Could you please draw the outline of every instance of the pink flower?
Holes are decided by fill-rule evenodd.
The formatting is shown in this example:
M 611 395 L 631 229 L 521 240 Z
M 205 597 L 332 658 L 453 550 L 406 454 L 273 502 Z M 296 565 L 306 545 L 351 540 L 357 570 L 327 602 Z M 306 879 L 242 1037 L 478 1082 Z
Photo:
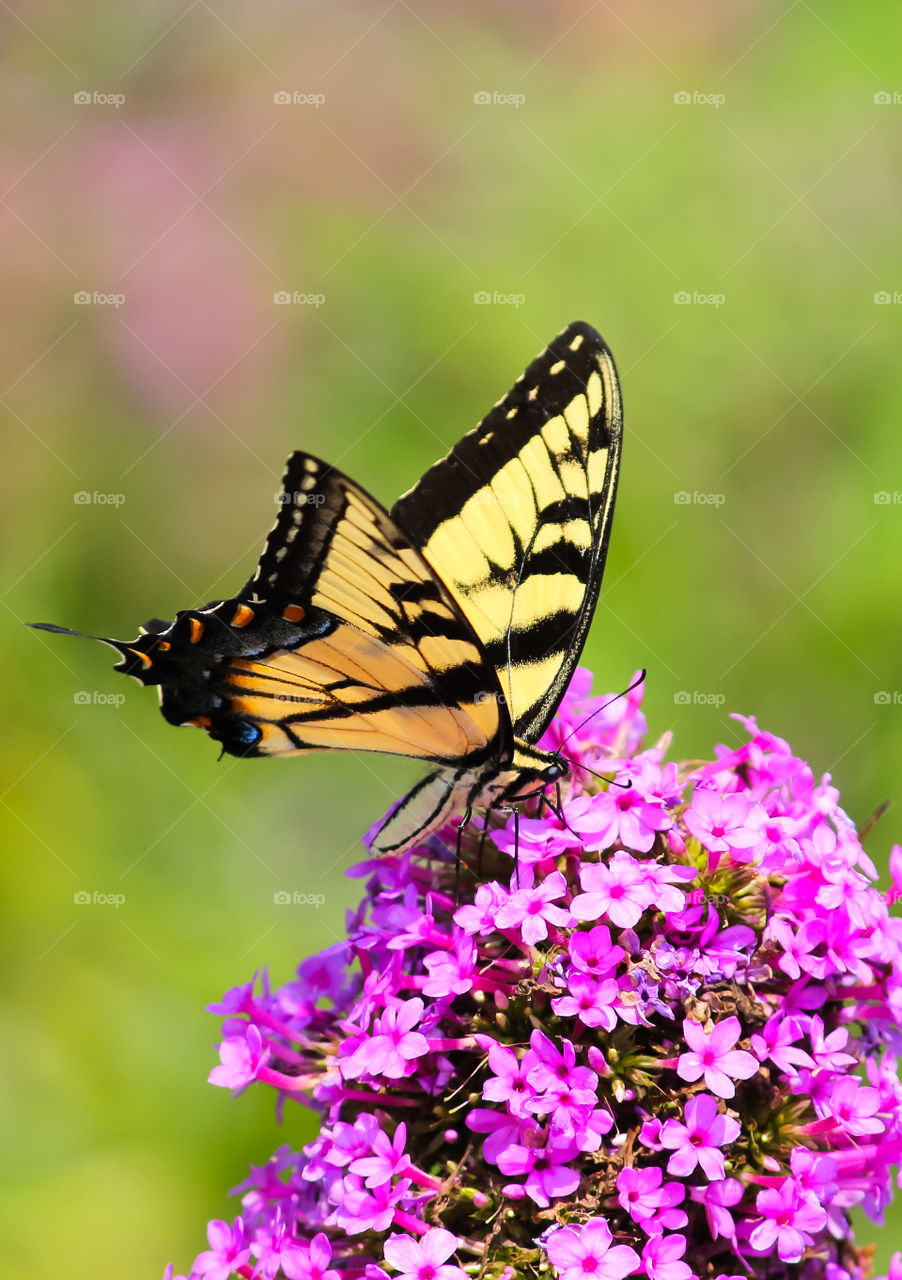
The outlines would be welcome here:
M 522 1188 L 514 1186 L 517 1191 L 524 1191 L 540 1207 L 547 1207 L 552 1199 L 571 1195 L 579 1185 L 581 1175 L 567 1164 L 577 1155 L 579 1149 L 575 1142 L 564 1137 L 556 1138 L 553 1133 L 545 1136 L 544 1145 L 533 1145 L 542 1142 L 542 1135 L 535 1131 L 528 1135 L 531 1145 L 512 1144 L 499 1154 L 497 1165 L 505 1175 L 525 1176 L 526 1180 Z M 511 1194 L 511 1185 L 504 1188 L 506 1194 Z
M 581 837 L 584 848 L 589 851 L 603 850 L 618 842 L 637 852 L 648 852 L 652 848 L 657 832 L 672 827 L 673 820 L 663 807 L 660 800 L 648 801 L 640 786 L 634 785 L 629 787 L 613 786 L 607 791 L 594 796 L 584 796 L 566 805 L 567 822 Z
M 766 1254 L 776 1242 L 779 1258 L 785 1262 L 798 1262 L 806 1247 L 814 1243 L 811 1233 L 819 1231 L 826 1225 L 827 1217 L 825 1210 L 814 1199 L 801 1195 L 792 1178 L 787 1178 L 780 1188 L 766 1188 L 759 1192 L 756 1199 L 756 1207 L 763 1216 L 763 1221 L 751 1231 L 750 1242 L 754 1249 Z
M 878 1090 L 861 1084 L 856 1077 L 845 1077 L 837 1080 L 831 1087 L 827 1105 L 823 1109 L 826 1115 L 833 1116 L 846 1132 L 857 1136 L 882 1133 L 886 1125 L 875 1115 L 880 1105 L 880 1096 Z
M 663 1171 L 657 1165 L 643 1168 L 626 1166 L 617 1177 L 618 1200 L 621 1205 L 648 1235 L 657 1235 L 664 1231 L 685 1226 L 688 1220 L 686 1213 L 677 1207 L 685 1198 L 685 1187 L 677 1182 L 663 1184 Z
M 349 1165 L 349 1171 L 364 1178 L 366 1187 L 372 1188 L 404 1174 L 411 1168 L 411 1162 L 405 1148 L 407 1134 L 406 1125 L 402 1122 L 397 1125 L 393 1138 L 389 1138 L 387 1134 L 380 1130 L 374 1136 L 371 1156 L 356 1159 Z
M 469 937 L 463 936 L 458 938 L 453 951 L 442 950 L 433 952 L 425 957 L 424 964 L 429 973 L 429 977 L 422 987 L 423 994 L 432 997 L 440 997 L 450 995 L 462 995 L 472 989 L 476 972 L 476 946 Z
M 493 1075 L 488 1078 L 483 1087 L 483 1097 L 488 1101 L 505 1103 L 513 1116 L 528 1118 L 527 1104 L 535 1095 L 535 1090 L 527 1078 L 530 1063 L 528 1058 L 520 1060 L 511 1048 L 492 1042 L 488 1052 L 488 1064 Z
M 239 1216 L 232 1226 L 221 1220 L 211 1221 L 208 1226 L 208 1240 L 211 1248 L 199 1254 L 192 1269 L 209 1280 L 227 1280 L 237 1268 L 246 1264 L 250 1257 L 250 1248 L 245 1242 L 244 1222 Z
M 429 1044 L 425 1036 L 412 1030 L 423 1015 L 424 1003 L 420 998 L 405 1001 L 393 999 L 381 1017 L 375 1020 L 372 1035 L 364 1038 L 351 1054 L 341 1062 L 342 1075 L 347 1079 L 356 1079 L 365 1074 L 384 1075 L 390 1079 L 399 1079 L 408 1072 L 410 1065 L 429 1051 Z
M 649 883 L 644 865 L 623 850 L 615 853 L 609 864 L 599 863 L 588 863 L 581 868 L 580 882 L 584 892 L 576 896 L 571 903 L 571 912 L 575 919 L 593 921 L 605 916 L 618 928 L 632 928 L 639 920 L 642 914 L 655 900 L 655 888 Z
M 766 814 L 760 806 L 739 793 L 723 795 L 705 787 L 697 786 L 690 805 L 683 815 L 683 821 L 690 832 L 711 854 L 730 854 L 736 862 L 751 862 L 765 851 L 766 839 L 763 828 L 766 821 Z
M 723 1098 L 735 1097 L 735 1088 L 731 1079 L 748 1079 L 758 1072 L 758 1063 L 752 1054 L 732 1048 L 741 1035 L 742 1027 L 737 1017 L 731 1016 L 716 1024 L 710 1034 L 706 1034 L 700 1024 L 690 1019 L 683 1020 L 683 1033 L 691 1050 L 680 1055 L 677 1066 L 678 1073 L 684 1081 L 694 1082 L 704 1075 L 706 1085 L 712 1092 Z
M 560 1280 L 584 1280 L 589 1274 L 599 1280 L 620 1280 L 640 1266 L 640 1259 L 635 1250 L 625 1245 L 612 1246 L 612 1234 L 604 1219 L 591 1219 L 579 1227 L 569 1226 L 552 1232 L 547 1238 L 545 1246 L 549 1259 L 558 1272 Z
M 444 1265 L 458 1247 L 458 1239 L 451 1232 L 441 1228 L 431 1228 L 418 1241 L 407 1235 L 392 1235 L 385 1242 L 384 1255 L 387 1262 L 400 1274 L 396 1280 L 468 1280 L 465 1272 L 459 1267 Z
M 686 1237 L 678 1235 L 654 1236 L 645 1246 L 642 1253 L 642 1260 L 648 1280 L 688 1280 L 693 1274 L 688 1264 L 679 1260 L 685 1252 L 687 1244 Z
M 548 937 L 548 923 L 561 927 L 570 923 L 570 915 L 566 909 L 552 905 L 554 901 L 566 895 L 567 891 L 566 881 L 560 872 L 553 872 L 535 887 L 517 888 L 504 900 L 495 914 L 495 924 L 500 930 L 519 929 L 524 942 L 531 947 Z
M 270 1053 L 256 1025 L 248 1025 L 245 1035 L 229 1037 L 220 1044 L 221 1065 L 212 1069 L 208 1077 L 208 1082 L 214 1085 L 234 1089 L 241 1089 L 256 1079 L 258 1071 L 266 1064 L 270 1057 Z
M 739 1121 L 719 1113 L 716 1100 L 708 1094 L 700 1093 L 690 1098 L 685 1105 L 685 1125 L 674 1119 L 667 1120 L 661 1129 L 661 1142 L 664 1148 L 675 1151 L 668 1161 L 667 1172 L 679 1177 L 687 1177 L 699 1165 L 709 1179 L 722 1179 L 724 1175 L 724 1156 L 720 1148 L 735 1141 L 741 1131 Z
M 714 1240 L 722 1237 L 729 1240 L 735 1240 L 736 1226 L 731 1210 L 742 1199 L 744 1190 L 739 1180 L 735 1178 L 729 1178 L 690 1188 L 691 1199 L 703 1205 L 709 1229 Z
M 280 1261 L 281 1269 L 288 1280 L 341 1280 L 341 1272 L 329 1267 L 332 1257 L 332 1248 L 327 1236 L 323 1233 L 318 1233 L 308 1245 L 302 1246 L 296 1245 L 282 1254 Z

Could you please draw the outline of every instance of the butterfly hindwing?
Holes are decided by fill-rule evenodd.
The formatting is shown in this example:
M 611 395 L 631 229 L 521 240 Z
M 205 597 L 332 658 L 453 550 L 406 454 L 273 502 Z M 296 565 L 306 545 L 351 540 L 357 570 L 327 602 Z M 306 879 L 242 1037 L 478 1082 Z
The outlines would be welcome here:
M 621 408 L 618 379 L 610 352 L 597 332 L 586 324 L 573 324 L 563 331 L 531 365 L 490 413 L 393 506 L 392 514 L 454 596 L 481 641 L 506 698 L 515 735 L 533 743 L 542 734 L 558 704 L 581 651 L 598 596 L 610 530 L 620 458 Z
M 506 734 L 495 675 L 476 636 L 447 589 L 381 505 L 349 477 L 308 454 L 297 452 L 288 461 L 276 525 L 268 538 L 255 575 L 238 596 L 251 606 L 302 602 L 336 620 L 328 634 L 307 639 L 298 648 L 239 663 L 229 681 L 243 691 L 235 703 L 242 715 L 270 725 L 259 748 L 265 754 L 326 748 L 369 749 L 448 762 L 489 754 Z

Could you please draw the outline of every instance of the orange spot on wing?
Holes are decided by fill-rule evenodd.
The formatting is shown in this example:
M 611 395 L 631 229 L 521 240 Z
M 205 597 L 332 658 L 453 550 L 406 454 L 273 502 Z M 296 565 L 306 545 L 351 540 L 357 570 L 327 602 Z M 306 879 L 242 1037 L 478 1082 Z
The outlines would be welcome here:
M 283 617 L 290 622 L 300 622 L 304 617 L 306 612 L 304 608 L 298 605 L 288 605 L 283 611 Z
M 191 643 L 198 643 L 202 636 L 204 631 L 204 626 L 203 622 L 196 618 L 190 618 L 190 639 Z
M 171 644 L 167 641 L 159 641 L 157 646 L 160 651 L 167 651 L 171 649 Z
M 129 652 L 137 656 L 140 660 L 145 668 L 149 668 L 152 664 L 151 658 L 147 655 L 139 650 L 130 647 Z
M 239 605 L 236 609 L 230 624 L 237 628 L 244 628 L 254 619 L 255 615 L 254 610 L 245 605 Z
M 199 716 L 184 722 L 185 725 L 207 729 L 211 726 L 211 721 L 209 717 L 205 716 Z

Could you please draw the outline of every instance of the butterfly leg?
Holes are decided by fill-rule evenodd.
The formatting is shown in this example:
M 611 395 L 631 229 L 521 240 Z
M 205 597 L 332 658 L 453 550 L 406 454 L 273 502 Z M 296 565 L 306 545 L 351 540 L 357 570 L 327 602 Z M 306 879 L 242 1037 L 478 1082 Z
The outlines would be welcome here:
M 483 858 L 484 850 L 489 827 L 489 821 L 494 810 L 495 806 L 491 804 L 484 810 L 484 820 L 478 850 L 478 876 L 482 879 Z
M 455 858 L 455 894 L 456 900 L 459 904 L 460 898 L 460 880 L 462 839 L 464 830 L 467 825 L 470 821 L 472 816 L 472 810 L 468 804 L 461 818 L 457 831 Z

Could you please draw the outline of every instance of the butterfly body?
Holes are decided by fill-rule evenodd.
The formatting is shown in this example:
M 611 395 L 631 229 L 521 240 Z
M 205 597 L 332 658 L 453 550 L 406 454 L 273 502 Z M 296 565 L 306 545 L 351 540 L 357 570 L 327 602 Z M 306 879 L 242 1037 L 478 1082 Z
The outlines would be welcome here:
M 565 328 L 485 418 L 388 511 L 346 474 L 301 451 L 288 458 L 278 517 L 253 576 L 233 598 L 179 613 L 173 622 L 151 621 L 133 643 L 107 640 L 121 655 L 116 669 L 160 689 L 161 711 L 170 723 L 201 727 L 231 755 L 262 757 L 334 749 L 386 752 L 426 760 L 433 769 L 386 818 L 372 841 L 376 852 L 401 852 L 462 811 L 515 804 L 567 775 L 564 758 L 536 745 L 555 711 L 580 653 L 598 594 L 613 510 L 620 451 L 620 398 L 614 363 L 600 336 L 586 324 Z

